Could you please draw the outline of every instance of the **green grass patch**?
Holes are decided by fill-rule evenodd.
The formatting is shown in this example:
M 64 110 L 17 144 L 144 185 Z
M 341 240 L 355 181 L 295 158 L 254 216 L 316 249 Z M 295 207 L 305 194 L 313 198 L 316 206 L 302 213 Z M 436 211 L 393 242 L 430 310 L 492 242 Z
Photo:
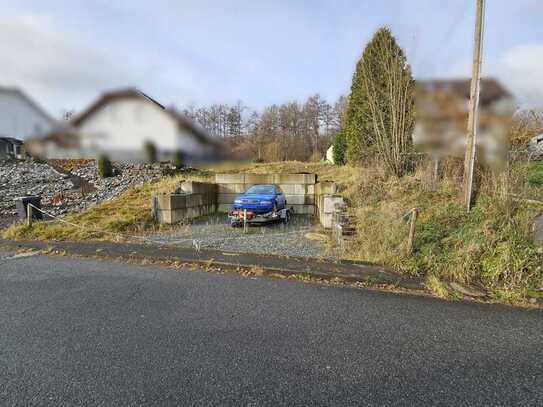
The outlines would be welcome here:
M 535 186 L 539 187 L 543 186 L 543 163 L 538 162 L 536 163 L 529 164 L 527 178 L 528 182 L 531 186 Z

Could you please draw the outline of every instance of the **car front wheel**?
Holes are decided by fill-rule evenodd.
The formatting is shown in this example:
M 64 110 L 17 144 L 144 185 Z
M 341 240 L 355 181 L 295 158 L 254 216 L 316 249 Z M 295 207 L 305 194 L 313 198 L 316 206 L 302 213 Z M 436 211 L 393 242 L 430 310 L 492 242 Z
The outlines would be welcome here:
M 285 224 L 289 223 L 290 219 L 290 212 L 291 211 L 287 210 L 286 209 L 284 218 L 282 218 L 282 222 Z

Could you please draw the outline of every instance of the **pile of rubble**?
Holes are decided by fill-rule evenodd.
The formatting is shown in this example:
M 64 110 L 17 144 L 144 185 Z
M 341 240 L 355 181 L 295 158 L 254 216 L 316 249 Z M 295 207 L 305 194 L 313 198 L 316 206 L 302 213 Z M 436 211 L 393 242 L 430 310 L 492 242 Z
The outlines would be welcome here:
M 543 158 L 543 134 L 539 134 L 531 139 L 528 144 L 528 151 L 530 152 L 532 160 L 533 159 L 539 159 Z
M 162 174 L 161 166 L 157 164 L 150 165 L 144 164 L 114 163 L 114 177 L 101 178 L 98 173 L 97 166 L 93 161 L 83 166 L 73 169 L 70 173 L 76 176 L 91 184 L 94 189 L 91 193 L 85 195 L 85 201 L 90 204 L 109 200 L 117 196 L 133 185 L 142 184 L 159 179 Z
M 15 199 L 22 196 L 31 195 L 41 195 L 41 205 L 44 210 L 54 215 L 59 215 L 80 210 L 100 202 L 109 200 L 117 196 L 131 186 L 155 180 L 161 177 L 162 172 L 159 165 L 146 165 L 122 163 L 115 163 L 115 176 L 108 178 L 99 177 L 95 162 L 87 162 L 69 172 L 55 169 L 49 164 L 32 161 L 6 161 L 0 163 L 0 217 L 11 217 L 16 214 Z
M 73 188 L 73 184 L 68 175 L 60 173 L 47 164 L 30 161 L 5 161 L 0 163 L 0 216 L 11 216 L 16 214 L 15 203 L 15 199 L 22 196 L 31 195 L 38 195 L 42 196 L 42 205 L 49 206 L 53 197 L 68 191 Z

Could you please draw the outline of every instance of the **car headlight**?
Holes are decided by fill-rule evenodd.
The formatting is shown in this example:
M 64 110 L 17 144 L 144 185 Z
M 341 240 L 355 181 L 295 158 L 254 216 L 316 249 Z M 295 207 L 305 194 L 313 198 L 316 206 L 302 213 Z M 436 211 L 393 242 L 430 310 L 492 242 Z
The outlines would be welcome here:
M 263 200 L 259 202 L 261 203 L 259 204 L 264 205 L 272 205 L 272 201 L 268 200 Z
M 234 202 L 236 204 L 241 204 L 242 202 L 242 200 L 240 199 L 235 199 Z

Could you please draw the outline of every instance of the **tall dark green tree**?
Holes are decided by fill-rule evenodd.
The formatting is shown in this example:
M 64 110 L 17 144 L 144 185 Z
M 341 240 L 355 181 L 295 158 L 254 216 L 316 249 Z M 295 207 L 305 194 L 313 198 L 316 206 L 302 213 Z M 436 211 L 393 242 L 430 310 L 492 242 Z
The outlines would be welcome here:
M 333 145 L 333 155 L 334 163 L 339 166 L 346 164 L 346 146 L 347 148 L 345 133 L 344 131 L 341 131 L 336 134 Z
M 378 156 L 393 174 L 400 176 L 408 169 L 410 160 L 409 152 L 412 146 L 412 135 L 414 124 L 414 82 L 410 68 L 404 53 L 397 43 L 389 28 L 383 27 L 378 30 L 368 44 L 356 66 L 345 119 L 345 134 L 347 142 L 347 159 L 352 162 L 360 161 L 369 156 Z

